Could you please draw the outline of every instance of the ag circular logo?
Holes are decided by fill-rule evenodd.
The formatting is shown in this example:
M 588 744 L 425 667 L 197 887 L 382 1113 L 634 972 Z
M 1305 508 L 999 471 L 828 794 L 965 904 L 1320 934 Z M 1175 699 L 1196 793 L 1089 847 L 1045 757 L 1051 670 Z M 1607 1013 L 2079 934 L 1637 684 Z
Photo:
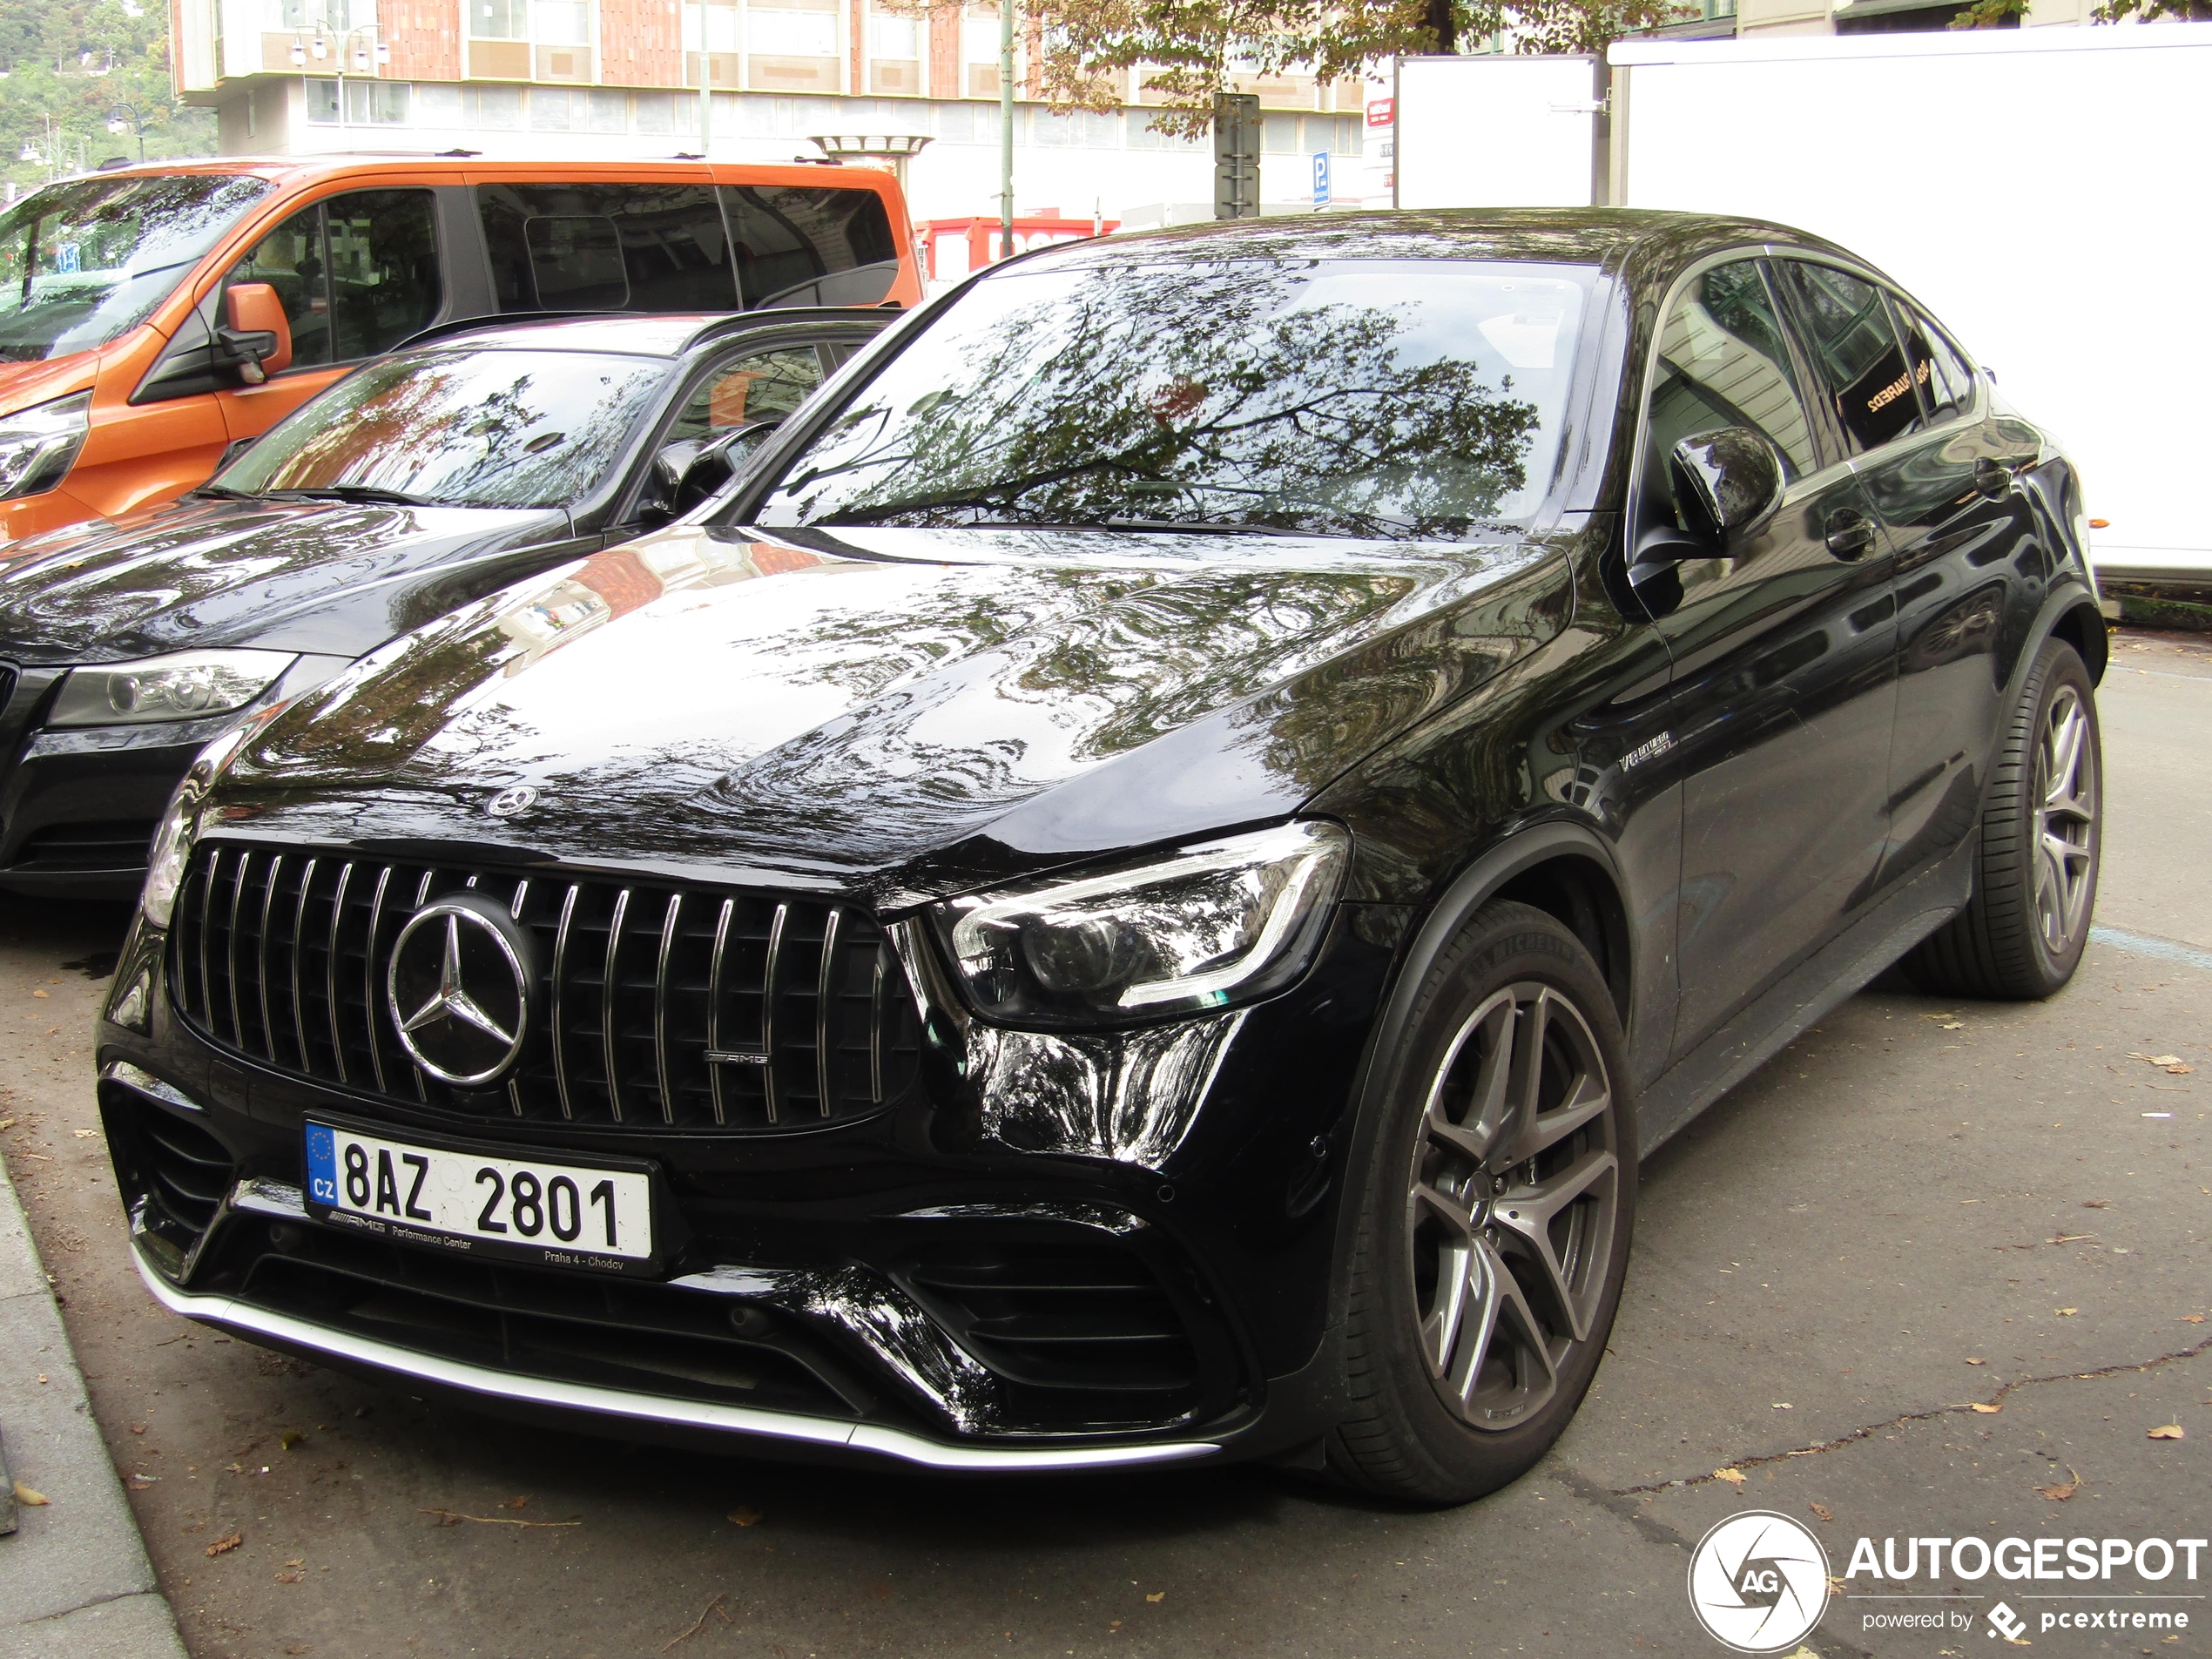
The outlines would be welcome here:
M 516 786 L 500 791 L 486 804 L 485 810 L 490 815 L 504 818 L 520 814 L 535 803 L 538 792 L 533 786 Z
M 1774 1512 L 1752 1511 L 1734 1515 L 1713 1527 L 1696 1546 L 1689 1571 L 1688 1588 L 1693 1611 L 1708 1633 L 1727 1647 L 1743 1654 L 1775 1654 L 1796 1645 L 1819 1623 L 1828 1600 L 1828 1561 L 1818 1539 L 1795 1520 Z
M 494 1082 L 509 1069 L 523 1049 L 530 1020 L 534 954 L 529 934 L 509 920 L 506 907 L 488 896 L 464 890 L 426 903 L 408 920 L 393 945 L 387 976 L 388 995 L 400 1042 L 430 1076 L 454 1086 L 477 1087 Z

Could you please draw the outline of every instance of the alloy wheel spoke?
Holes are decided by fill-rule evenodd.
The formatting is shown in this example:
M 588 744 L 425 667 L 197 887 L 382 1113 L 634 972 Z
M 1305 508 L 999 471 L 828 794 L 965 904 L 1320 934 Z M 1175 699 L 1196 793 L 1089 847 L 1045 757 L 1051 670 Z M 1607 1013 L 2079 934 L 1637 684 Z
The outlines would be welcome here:
M 1568 1322 L 1574 1340 L 1581 1341 L 1588 1335 L 1594 1298 L 1579 1293 L 1570 1281 L 1570 1266 L 1561 1259 L 1552 1233 L 1553 1224 L 1561 1213 L 1596 1188 L 1616 1178 L 1619 1163 L 1611 1152 L 1594 1150 L 1583 1155 L 1558 1175 L 1529 1189 L 1510 1192 L 1498 1199 L 1493 1215 L 1496 1222 L 1521 1239 L 1542 1271 L 1547 1288 Z M 1583 1244 L 1587 1251 L 1595 1241 L 1586 1238 Z
M 1477 1427 L 1502 1428 L 1519 1421 L 1549 1399 L 1556 1386 L 1556 1370 L 1545 1332 L 1507 1262 L 1486 1239 L 1479 1239 L 1468 1263 L 1469 1295 L 1480 1297 L 1478 1312 L 1466 1323 L 1460 1352 L 1454 1355 L 1449 1378 L 1466 1420 Z M 1509 1368 L 1514 1382 L 1499 1405 L 1486 1404 L 1481 1398 L 1482 1386 L 1494 1356 Z

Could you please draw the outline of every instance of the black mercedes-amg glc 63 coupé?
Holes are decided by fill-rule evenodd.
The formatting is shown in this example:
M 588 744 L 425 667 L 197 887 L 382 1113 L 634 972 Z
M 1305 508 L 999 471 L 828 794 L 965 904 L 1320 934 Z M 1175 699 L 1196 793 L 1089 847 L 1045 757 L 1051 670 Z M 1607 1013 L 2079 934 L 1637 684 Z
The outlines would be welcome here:
M 624 1433 L 980 1472 L 1266 1458 L 1415 1501 L 1462 1501 L 1527 1469 L 1577 1409 L 1608 1339 L 1629 1252 L 1640 1157 L 1889 964 L 1949 995 L 2038 998 L 2066 984 L 2087 939 L 2099 859 L 2101 623 L 2074 469 L 1919 302 L 1842 249 L 1766 223 L 1592 211 L 1327 217 L 1064 245 L 994 267 L 880 335 L 690 518 L 513 585 L 409 632 L 207 751 L 172 803 L 98 1038 L 99 1091 L 145 1281 L 167 1306 L 251 1339 L 516 1413 L 592 1413 Z

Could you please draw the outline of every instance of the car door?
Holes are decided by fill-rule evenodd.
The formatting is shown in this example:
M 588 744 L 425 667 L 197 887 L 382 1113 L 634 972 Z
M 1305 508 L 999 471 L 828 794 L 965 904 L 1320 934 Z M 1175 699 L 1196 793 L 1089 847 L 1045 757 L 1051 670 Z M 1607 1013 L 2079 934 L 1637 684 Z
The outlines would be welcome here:
M 1932 322 L 1893 292 L 1884 291 L 1884 302 L 1899 346 L 1891 387 L 1903 378 L 1914 416 L 1909 427 L 1855 462 L 1895 551 L 1899 693 L 1890 776 L 1893 817 L 1881 884 L 1905 880 L 1954 850 L 1975 828 L 2013 660 L 2006 641 L 2020 634 L 2028 583 L 2040 578 L 2045 551 L 2019 474 L 2038 458 L 2032 430 L 1999 417 L 1958 350 Z
M 1723 556 L 1684 563 L 1654 609 L 1671 654 L 1668 760 L 1683 786 L 1676 1053 L 1686 1053 L 1855 918 L 1866 900 L 1887 834 L 1886 783 L 1896 685 L 1888 568 L 1869 502 L 1817 403 L 1806 395 L 1805 367 L 1785 325 L 1762 260 L 1739 255 L 1693 272 L 1675 291 L 1662 316 L 1642 435 L 1636 523 L 1672 510 L 1667 455 L 1676 439 L 1719 427 L 1750 427 L 1767 436 L 1782 458 L 1785 489 L 1778 509 Z

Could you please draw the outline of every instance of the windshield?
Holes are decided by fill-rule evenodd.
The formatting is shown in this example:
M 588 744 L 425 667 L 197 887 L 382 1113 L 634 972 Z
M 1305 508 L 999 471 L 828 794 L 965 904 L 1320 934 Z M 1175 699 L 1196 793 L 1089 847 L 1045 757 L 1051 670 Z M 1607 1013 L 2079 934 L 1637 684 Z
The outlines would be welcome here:
M 840 415 L 786 468 L 754 516 L 762 525 L 1189 525 L 1400 537 L 1460 534 L 1470 523 L 1511 522 L 1533 514 L 1549 485 L 1592 268 L 1471 261 L 1352 260 L 1264 262 L 1249 260 L 1018 270 L 980 280 L 854 392 Z
M 626 435 L 673 368 L 668 359 L 570 352 L 492 349 L 411 354 L 370 363 L 314 399 L 275 428 L 212 482 L 217 491 L 259 495 L 286 493 L 374 494 L 442 504 L 492 507 L 563 507 L 595 490 L 619 461 Z
M 144 320 L 176 287 L 212 244 L 271 186 L 265 179 L 239 175 L 181 174 L 159 177 L 131 176 L 60 183 L 37 192 L 0 214 L 0 361 L 34 361 L 100 347 Z

